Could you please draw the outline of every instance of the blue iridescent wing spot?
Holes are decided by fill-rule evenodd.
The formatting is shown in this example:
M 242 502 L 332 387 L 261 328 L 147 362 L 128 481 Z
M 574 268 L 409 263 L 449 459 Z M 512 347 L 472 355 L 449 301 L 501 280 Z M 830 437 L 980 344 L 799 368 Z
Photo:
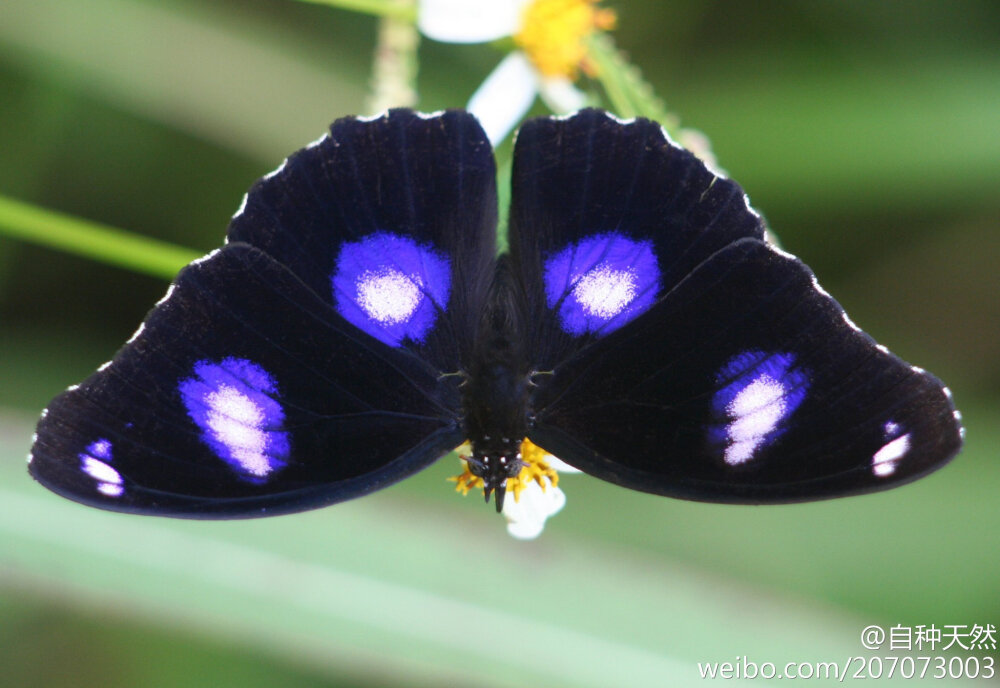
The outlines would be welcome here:
M 608 232 L 581 239 L 545 261 L 544 276 L 547 306 L 558 311 L 560 324 L 567 333 L 577 336 L 590 333 L 604 335 L 621 327 L 647 310 L 654 304 L 660 288 L 660 270 L 651 241 L 636 241 L 616 232 Z
M 786 421 L 805 399 L 810 385 L 807 372 L 795 366 L 796 356 L 791 353 L 767 353 L 759 351 L 746 351 L 733 357 L 722 366 L 716 376 L 717 389 L 712 400 L 712 415 L 716 422 L 709 427 L 709 440 L 720 451 L 725 462 L 733 467 L 751 461 L 759 450 L 768 445 L 783 434 Z
M 283 431 L 284 415 L 281 405 L 275 398 L 278 393 L 277 385 L 269 373 L 250 360 L 238 358 L 226 358 L 216 363 L 204 359 L 194 364 L 192 377 L 181 381 L 178 388 L 189 416 L 202 429 L 201 439 L 214 453 L 231 467 L 241 479 L 253 483 L 263 483 L 286 465 L 290 450 L 288 433 Z
M 334 299 L 338 311 L 346 320 L 366 333 L 395 348 L 405 339 L 421 343 L 435 323 L 438 308 L 443 309 L 447 304 L 450 292 L 450 263 L 448 258 L 427 245 L 422 245 L 406 237 L 386 232 L 376 232 L 356 242 L 345 243 L 340 248 L 331 282 Z
M 886 442 L 872 457 L 872 472 L 875 477 L 883 478 L 893 475 L 899 463 L 910 450 L 910 433 L 906 432 L 902 425 L 892 420 L 885 423 L 883 427 L 883 435 Z
M 103 494 L 110 497 L 120 497 L 124 491 L 124 482 L 121 475 L 111 464 L 113 460 L 112 451 L 112 444 L 109 440 L 102 438 L 91 443 L 84 452 L 79 454 L 80 469 L 96 481 L 96 489 Z

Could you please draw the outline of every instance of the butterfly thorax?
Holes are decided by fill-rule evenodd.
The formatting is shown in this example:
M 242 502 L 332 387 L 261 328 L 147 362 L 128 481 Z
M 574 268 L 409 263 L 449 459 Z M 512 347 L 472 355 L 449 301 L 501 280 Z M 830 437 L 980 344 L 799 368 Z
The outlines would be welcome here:
M 497 511 L 502 510 L 508 479 L 516 477 L 522 468 L 521 444 L 527 432 L 528 422 L 529 391 L 528 376 L 510 365 L 497 361 L 493 361 L 470 371 L 463 389 L 463 405 L 465 413 L 465 432 L 472 449 L 467 461 L 470 472 L 483 479 L 486 501 L 495 490 Z
M 467 376 L 462 388 L 463 395 L 464 429 L 472 450 L 467 460 L 469 472 L 483 479 L 486 501 L 495 491 L 497 512 L 502 510 L 508 479 L 515 478 L 522 469 L 521 444 L 527 434 L 531 387 L 518 327 L 520 308 L 519 291 L 512 277 L 507 256 L 502 256 L 497 265 L 475 342 L 475 352 L 466 371 Z

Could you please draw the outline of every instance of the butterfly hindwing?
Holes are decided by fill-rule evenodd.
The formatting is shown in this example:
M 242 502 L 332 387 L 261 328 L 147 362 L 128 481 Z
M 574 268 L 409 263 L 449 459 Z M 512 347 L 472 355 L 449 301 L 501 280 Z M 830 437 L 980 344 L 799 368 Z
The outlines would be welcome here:
M 454 388 L 438 384 L 436 369 L 362 335 L 344 321 L 330 317 L 329 309 L 285 268 L 251 246 L 232 244 L 182 271 L 168 295 L 150 314 L 137 334 L 101 371 L 53 401 L 40 422 L 30 468 L 34 476 L 53 490 L 79 501 L 116 510 L 199 517 L 257 516 L 316 507 L 362 494 L 411 474 L 459 444 Z
M 335 122 L 329 135 L 295 155 L 253 187 L 230 226 L 226 247 L 186 268 L 137 333 L 105 367 L 52 402 L 39 425 L 29 467 L 34 477 L 58 493 L 88 504 L 123 511 L 193 517 L 249 517 L 307 509 L 365 494 L 422 468 L 463 441 L 456 375 L 467 352 L 495 259 L 495 176 L 491 149 L 475 118 L 459 111 L 427 116 L 407 111 L 394 111 L 372 121 L 349 118 Z
M 803 263 L 762 241 L 762 223 L 736 184 L 716 177 L 691 157 L 666 143 L 657 126 L 643 120 L 624 125 L 593 111 L 525 127 L 531 136 L 519 136 L 512 217 L 546 219 L 539 227 L 514 226 L 511 240 L 540 245 L 539 260 L 523 280 L 541 328 L 559 333 L 567 356 L 553 363 L 552 351 L 541 348 L 535 377 L 533 442 L 585 472 L 631 488 L 683 498 L 729 502 L 776 502 L 806 500 L 878 489 L 913 479 L 944 464 L 961 446 L 961 428 L 948 392 L 936 378 L 901 361 L 855 327 Z M 644 273 L 658 275 L 655 287 L 643 292 Z M 542 185 L 533 180 L 573 178 L 578 182 Z M 646 247 L 616 254 L 619 245 Z M 571 210 L 560 218 L 559 205 Z

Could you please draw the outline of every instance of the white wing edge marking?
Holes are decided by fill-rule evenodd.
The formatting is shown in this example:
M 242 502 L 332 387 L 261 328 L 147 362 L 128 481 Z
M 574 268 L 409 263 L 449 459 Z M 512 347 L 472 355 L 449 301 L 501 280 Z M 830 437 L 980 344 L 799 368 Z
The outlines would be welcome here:
M 168 301 L 172 295 L 176 285 L 172 282 L 168 287 L 163 297 L 157 301 L 154 307 L 158 307 Z

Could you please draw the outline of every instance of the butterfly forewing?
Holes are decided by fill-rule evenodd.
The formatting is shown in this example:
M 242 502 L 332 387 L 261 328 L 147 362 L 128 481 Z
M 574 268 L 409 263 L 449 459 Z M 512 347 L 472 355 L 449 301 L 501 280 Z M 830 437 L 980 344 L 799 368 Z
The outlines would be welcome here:
M 732 242 L 746 237 L 763 238 L 764 229 L 762 219 L 748 211 L 741 187 L 710 172 L 697 158 L 669 141 L 660 126 L 645 119 L 626 125 L 598 110 L 585 110 L 567 119 L 549 118 L 529 121 L 518 132 L 513 169 L 510 244 L 516 273 L 523 282 L 532 308 L 526 333 L 536 365 L 543 371 L 593 339 L 600 338 L 638 318 L 707 257 Z
M 518 139 L 511 245 L 521 247 L 520 266 L 537 331 L 548 333 L 533 351 L 536 389 L 532 441 L 592 475 L 636 489 L 685 498 L 729 502 L 774 502 L 812 499 L 885 488 L 917 477 L 945 463 L 961 446 L 961 427 L 947 391 L 936 378 L 901 361 L 856 328 L 800 261 L 764 243 L 762 222 L 735 183 L 714 176 L 697 159 L 669 144 L 655 125 L 645 121 L 623 124 L 593 110 L 567 119 L 528 124 Z
M 456 372 L 459 360 L 468 360 L 468 346 L 484 303 L 496 256 L 496 215 L 495 168 L 491 146 L 475 118 L 458 110 L 427 116 L 404 110 L 394 110 L 377 119 L 345 118 L 334 123 L 328 136 L 289 157 L 278 171 L 256 182 L 230 226 L 227 240 L 251 243 L 290 269 L 315 293 L 360 330 L 392 346 L 411 349 L 446 372 Z

